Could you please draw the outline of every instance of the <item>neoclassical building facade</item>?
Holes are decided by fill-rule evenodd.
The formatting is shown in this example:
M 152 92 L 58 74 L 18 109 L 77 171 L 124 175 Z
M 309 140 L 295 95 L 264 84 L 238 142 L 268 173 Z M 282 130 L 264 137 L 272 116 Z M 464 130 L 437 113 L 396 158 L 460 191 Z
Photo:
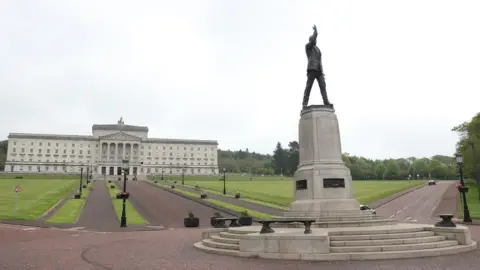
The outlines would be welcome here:
M 78 173 L 83 167 L 84 173 L 87 169 L 97 175 L 121 175 L 122 160 L 129 160 L 128 175 L 165 174 L 187 174 L 201 175 L 218 174 L 217 150 L 218 142 L 213 140 L 196 140 L 148 138 L 148 127 L 142 126 L 125 125 L 122 118 L 116 124 L 92 125 L 92 136 L 45 134 L 10 133 L 5 171 L 15 172 L 66 173 Z

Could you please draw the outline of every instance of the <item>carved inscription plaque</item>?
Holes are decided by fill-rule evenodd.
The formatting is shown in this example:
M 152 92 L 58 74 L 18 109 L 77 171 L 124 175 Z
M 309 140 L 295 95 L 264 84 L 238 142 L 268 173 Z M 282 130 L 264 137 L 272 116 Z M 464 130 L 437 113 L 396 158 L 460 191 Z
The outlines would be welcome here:
M 323 181 L 323 187 L 326 188 L 345 188 L 345 180 L 342 178 L 324 178 Z
M 296 190 L 303 190 L 307 189 L 307 180 L 297 180 L 296 183 Z

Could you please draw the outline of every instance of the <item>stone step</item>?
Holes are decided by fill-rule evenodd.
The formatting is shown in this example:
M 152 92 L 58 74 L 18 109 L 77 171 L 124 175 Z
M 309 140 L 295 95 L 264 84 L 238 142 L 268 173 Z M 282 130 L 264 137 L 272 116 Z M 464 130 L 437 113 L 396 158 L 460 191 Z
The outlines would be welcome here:
M 316 222 L 311 225 L 312 228 L 330 228 L 353 227 L 367 227 L 376 226 L 393 225 L 398 223 L 398 220 L 388 219 L 373 219 L 371 220 L 358 220 L 338 221 L 332 220 L 334 221 L 328 221 Z M 302 228 L 305 226 L 301 223 L 274 223 L 270 225 L 273 228 Z
M 399 222 L 397 220 L 389 219 L 378 219 L 380 220 L 373 219 L 375 220 L 347 221 L 341 221 L 321 222 L 317 222 L 313 224 L 312 223 L 312 227 L 326 228 L 345 227 L 359 227 L 374 226 L 391 225 L 396 224 Z
M 205 252 L 210 253 L 222 255 L 226 255 L 242 257 L 258 257 L 257 253 L 247 252 L 241 252 L 238 250 L 221 249 L 217 248 L 210 247 L 203 244 L 203 242 L 198 242 L 194 244 L 194 247 Z
M 378 215 L 366 214 L 362 214 L 364 215 L 356 215 L 336 216 L 315 217 L 310 217 L 315 220 L 316 218 L 317 222 L 328 221 L 347 221 L 352 220 L 350 221 L 357 220 L 374 220 L 385 219 L 385 217 Z M 286 216 L 288 217 L 280 217 L 277 219 L 296 219 L 300 217 L 297 217 L 291 217 Z M 310 218 L 308 217 L 301 217 L 302 218 Z
M 194 244 L 194 247 L 205 252 L 217 254 L 243 257 L 277 259 L 302 260 L 313 261 L 358 260 L 370 260 L 391 259 L 428 257 L 441 256 L 460 253 L 474 250 L 477 246 L 476 242 L 472 241 L 472 243 L 468 245 L 457 245 L 445 247 L 420 250 L 387 251 L 377 252 L 360 252 L 340 253 L 318 254 L 292 254 L 270 253 L 241 252 L 238 250 L 232 250 L 215 248 L 203 245 L 203 242 L 198 242 Z
M 414 238 L 423 237 L 434 236 L 434 232 L 428 231 L 422 231 L 418 232 L 395 233 L 385 234 L 370 234 L 348 235 L 334 235 L 330 236 L 330 241 L 345 241 L 366 240 L 372 240 L 393 239 L 397 239 Z
M 244 234 L 240 234 L 235 232 L 220 232 L 219 235 L 220 237 L 225 238 L 236 239 L 240 239 L 240 237 Z
M 222 243 L 233 244 L 239 245 L 240 239 L 230 238 L 225 238 L 218 235 L 214 235 L 209 238 L 216 242 Z
M 237 244 L 233 244 L 223 243 L 217 242 L 211 239 L 203 239 L 202 241 L 203 245 L 214 248 L 221 249 L 235 250 L 239 250 L 239 245 Z
M 398 227 L 393 228 L 389 226 L 388 226 L 383 227 L 361 228 L 350 228 L 347 230 L 340 229 L 328 231 L 330 236 L 337 235 L 356 235 L 377 234 L 395 234 L 399 233 L 420 232 L 425 231 L 423 227 L 416 226 L 412 226 Z
M 378 246 L 393 245 L 412 244 L 443 241 L 447 238 L 444 236 L 430 236 L 428 237 L 407 238 L 405 239 L 394 239 L 372 240 L 368 240 L 346 241 L 330 241 L 330 247 L 358 246 Z
M 367 252 L 374 252 L 397 251 L 420 250 L 440 248 L 458 245 L 458 242 L 455 240 L 449 240 L 447 241 L 442 241 L 432 242 L 413 244 L 389 245 L 381 246 L 359 246 L 337 247 L 331 247 L 329 252 L 336 253 L 344 253 Z

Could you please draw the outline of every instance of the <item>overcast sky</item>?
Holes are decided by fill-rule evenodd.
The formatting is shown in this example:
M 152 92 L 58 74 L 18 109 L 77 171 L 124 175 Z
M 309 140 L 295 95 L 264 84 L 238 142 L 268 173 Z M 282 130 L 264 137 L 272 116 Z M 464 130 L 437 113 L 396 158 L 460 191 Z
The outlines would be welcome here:
M 318 46 L 322 50 L 327 89 L 339 119 L 343 152 L 372 158 L 449 155 L 454 152 L 457 135 L 450 131 L 452 127 L 472 117 L 479 111 L 480 89 L 480 15 L 480 1 L 405 0 L 401 1 L 349 1 L 213 0 L 169 1 L 157 0 L 116 1 L 110 0 L 0 0 L 0 138 L 6 138 L 10 132 L 77 134 L 91 135 L 91 124 L 114 124 L 122 115 L 126 124 L 149 126 L 149 137 L 218 140 L 220 149 L 246 149 L 271 154 L 278 140 L 285 145 L 290 141 L 298 139 L 298 122 L 306 76 L 306 59 L 304 47 L 315 23 L 319 31 Z M 309 104 L 320 104 L 322 99 L 315 83 Z

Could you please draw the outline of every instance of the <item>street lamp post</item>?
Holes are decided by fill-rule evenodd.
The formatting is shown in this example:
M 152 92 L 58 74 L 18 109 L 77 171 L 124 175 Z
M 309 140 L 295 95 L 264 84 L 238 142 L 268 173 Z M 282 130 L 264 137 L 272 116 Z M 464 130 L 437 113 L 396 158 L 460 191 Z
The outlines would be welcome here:
M 80 180 L 79 193 L 81 196 L 82 192 L 82 188 L 83 182 L 82 184 L 83 180 L 83 166 L 80 168 L 81 171 Z
M 226 170 L 225 168 L 221 169 L 223 170 L 223 185 L 224 183 L 223 191 L 223 195 L 226 195 Z
M 184 185 L 184 174 L 185 168 L 182 168 L 182 185 Z
M 461 153 L 456 153 L 458 154 L 455 154 L 458 167 L 459 167 L 460 185 L 459 190 L 462 194 L 464 210 L 464 222 L 472 222 L 470 215 L 466 198 L 466 194 L 468 191 L 468 187 L 466 187 L 464 182 L 463 175 L 462 166 L 463 168 L 463 157 Z
M 120 227 L 127 227 L 126 212 L 126 185 L 127 175 L 127 171 L 129 167 L 129 160 L 122 160 L 122 167 L 124 174 L 123 197 L 122 211 L 121 222 Z
M 161 176 L 161 180 L 164 180 L 164 171 L 162 167 Z

